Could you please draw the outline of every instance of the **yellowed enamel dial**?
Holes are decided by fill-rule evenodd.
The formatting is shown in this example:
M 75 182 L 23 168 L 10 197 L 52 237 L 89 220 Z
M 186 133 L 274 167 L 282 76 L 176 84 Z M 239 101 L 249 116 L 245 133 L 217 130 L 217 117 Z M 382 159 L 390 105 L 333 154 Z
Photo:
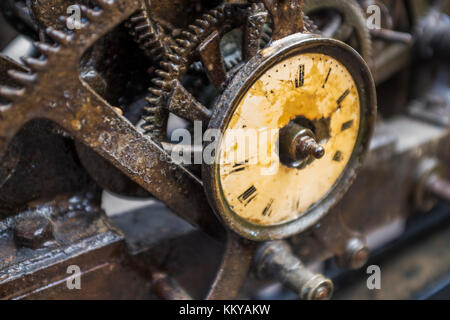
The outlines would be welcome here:
M 206 179 L 211 179 L 207 184 L 213 191 L 208 192 L 210 200 L 231 228 L 248 238 L 260 240 L 282 238 L 305 228 L 315 222 L 327 212 L 349 186 L 366 148 L 375 114 L 375 103 L 372 79 L 367 67 L 357 53 L 340 43 L 328 40 L 324 43 L 319 39 L 302 39 L 297 42 L 289 39 L 263 51 L 260 61 L 254 63 L 258 70 L 251 75 L 241 89 L 237 89 L 238 83 L 230 88 L 230 93 L 225 93 L 220 107 L 229 102 L 229 109 L 222 116 L 216 115 L 211 127 L 220 127 L 222 136 L 217 146 L 215 163 L 204 170 Z
M 333 57 L 317 53 L 306 53 L 293 56 L 274 65 L 261 76 L 250 88 L 244 96 L 232 117 L 219 147 L 220 179 L 221 190 L 225 199 L 236 214 L 251 223 L 262 225 L 273 225 L 291 221 L 299 217 L 330 190 L 345 168 L 351 156 L 358 136 L 360 117 L 359 95 L 354 80 L 346 67 Z M 280 136 L 277 132 L 299 117 L 308 121 L 312 131 L 318 130 L 317 126 L 322 124 L 324 133 L 319 142 L 325 150 L 324 158 L 314 160 L 301 169 L 290 167 L 281 163 L 278 152 L 266 152 L 262 155 L 260 150 L 275 150 Z M 255 146 L 247 146 L 247 153 L 241 145 L 249 144 L 250 137 L 254 140 Z M 272 138 L 268 139 L 260 138 L 261 132 Z

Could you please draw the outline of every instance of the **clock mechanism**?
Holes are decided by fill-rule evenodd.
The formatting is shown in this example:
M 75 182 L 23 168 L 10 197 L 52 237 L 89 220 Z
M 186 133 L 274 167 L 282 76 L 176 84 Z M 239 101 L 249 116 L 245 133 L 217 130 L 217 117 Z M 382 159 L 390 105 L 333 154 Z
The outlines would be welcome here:
M 373 81 L 366 64 L 356 51 L 342 42 L 310 34 L 294 34 L 272 43 L 247 63 L 235 76 L 216 104 L 209 128 L 219 129 L 222 134 L 217 144 L 215 162 L 203 166 L 205 189 L 212 205 L 224 221 L 236 232 L 249 239 L 258 240 L 280 239 L 302 231 L 314 224 L 339 200 L 351 183 L 368 147 L 376 112 L 376 100 Z
M 396 156 L 413 140 L 397 144 L 391 139 L 371 143 L 377 116 L 377 95 L 393 104 L 406 98 L 389 99 L 392 89 L 383 82 L 404 67 L 398 64 L 412 50 L 411 37 L 397 30 L 414 30 L 411 26 L 388 27 L 399 19 L 405 23 L 408 10 L 388 1 L 376 1 L 386 15 L 391 7 L 400 11 L 394 19 L 383 19 L 380 31 L 369 30 L 365 13 L 373 1 L 338 0 L 81 0 L 75 5 L 69 0 L 6 0 L 0 6 L 13 41 L 0 53 L 0 226 L 0 263 L 0 287 L 12 298 L 29 289 L 35 294 L 40 286 L 50 288 L 47 275 L 34 277 L 43 270 L 65 270 L 67 261 L 74 258 L 86 274 L 114 264 L 105 274 L 123 276 L 117 290 L 109 290 L 110 280 L 103 280 L 102 295 L 123 296 L 123 282 L 137 286 L 126 293 L 168 299 L 188 298 L 228 299 L 237 297 L 247 278 L 246 298 L 271 280 L 281 282 L 303 299 L 329 299 L 334 288 L 326 269 L 330 258 L 336 259 L 331 267 L 353 269 L 362 267 L 369 258 L 368 234 L 399 216 L 406 218 L 405 205 L 378 211 L 377 202 L 394 202 L 389 195 L 409 197 L 396 181 L 415 186 L 414 206 L 427 209 L 437 202 L 428 193 L 448 195 L 439 160 L 425 161 L 417 175 L 413 173 L 419 153 L 434 155 L 437 142 L 407 155 Z M 423 42 L 444 56 L 446 47 L 438 45 L 447 28 L 432 37 L 422 37 Z M 396 180 L 383 191 L 383 201 L 372 195 L 395 173 Z M 88 295 L 97 298 L 98 284 L 86 279 Z M 29 274 L 43 283 L 11 283 Z M 20 42 L 27 57 L 13 60 Z M 116 215 L 110 213 L 122 205 L 134 208 Z M 398 115 L 395 108 L 384 107 L 386 117 Z M 420 105 L 413 103 L 410 112 L 421 113 Z M 34 263 L 26 270 L 20 268 L 24 261 Z M 405 92 L 407 75 L 399 80 Z M 327 261 L 313 272 L 310 266 Z M 362 167 L 366 155 L 370 155 L 369 164 Z M 398 170 L 400 160 L 409 169 Z M 420 144 L 435 131 L 420 137 Z M 424 24 L 423 34 L 434 28 Z M 67 293 L 77 298 L 83 291 Z M 250 270 L 257 277 L 247 277 Z M 55 283 L 62 283 L 58 273 Z

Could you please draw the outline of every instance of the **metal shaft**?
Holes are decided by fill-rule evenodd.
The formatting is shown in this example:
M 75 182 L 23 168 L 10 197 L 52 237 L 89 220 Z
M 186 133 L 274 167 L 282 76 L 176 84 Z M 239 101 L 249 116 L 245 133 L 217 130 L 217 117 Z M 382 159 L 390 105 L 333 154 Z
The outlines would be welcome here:
M 259 276 L 272 278 L 282 283 L 294 291 L 298 293 L 300 299 L 305 300 L 326 300 L 331 297 L 333 290 L 333 285 L 332 281 L 321 274 L 312 272 L 306 268 L 304 264 L 292 252 L 289 245 L 285 242 L 281 241 L 275 241 L 265 244 L 260 248 L 256 256 L 256 268 Z

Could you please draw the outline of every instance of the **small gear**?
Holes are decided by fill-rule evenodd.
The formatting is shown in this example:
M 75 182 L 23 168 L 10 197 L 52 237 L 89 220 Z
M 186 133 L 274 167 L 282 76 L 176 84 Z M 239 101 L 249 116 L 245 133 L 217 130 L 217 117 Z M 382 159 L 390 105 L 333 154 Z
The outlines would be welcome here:
M 156 141 L 161 142 L 166 141 L 166 129 L 169 111 L 185 119 L 193 121 L 198 120 L 209 120 L 211 112 L 191 95 L 182 85 L 182 79 L 190 68 L 198 72 L 204 70 L 210 77 L 231 70 L 244 61 L 249 59 L 268 44 L 271 38 L 271 30 L 267 23 L 268 14 L 263 4 L 254 3 L 247 7 L 227 5 L 222 5 L 205 13 L 201 18 L 196 20 L 188 26 L 187 30 L 183 30 L 165 52 L 165 56 L 160 63 L 160 68 L 155 71 L 157 77 L 152 79 L 153 85 L 149 90 L 150 94 L 146 99 L 149 105 L 145 109 L 142 128 L 147 135 Z M 243 27 L 243 48 L 238 47 L 229 54 L 223 54 L 217 46 L 215 54 L 222 59 L 213 61 L 222 65 L 217 66 L 206 62 L 200 57 L 202 62 L 196 62 L 200 48 L 205 45 L 213 46 L 212 42 L 208 42 L 210 37 L 217 33 L 216 37 L 221 38 L 228 32 L 239 27 Z M 304 32 L 314 33 L 318 30 L 311 19 L 304 15 Z
M 130 18 L 126 25 L 130 30 L 130 33 L 133 37 L 136 43 L 138 43 L 140 47 L 144 52 L 152 61 L 157 62 L 161 61 L 169 52 L 168 45 L 172 42 L 172 38 L 166 34 L 166 31 L 150 17 L 150 12 L 149 3 L 143 0 L 140 10 Z
M 209 118 L 210 112 L 198 102 L 195 102 L 191 105 L 194 109 L 189 108 L 188 103 L 193 101 L 193 97 L 186 97 L 189 95 L 181 86 L 180 82 L 193 62 L 196 55 L 196 50 L 201 43 L 216 30 L 222 29 L 222 32 L 230 29 L 236 20 L 233 16 L 231 6 L 221 5 L 215 9 L 208 11 L 199 19 L 188 26 L 188 30 L 181 31 L 180 35 L 170 47 L 172 53 L 167 53 L 164 61 L 160 61 L 160 68 L 155 71 L 157 77 L 152 80 L 154 86 L 149 89 L 150 94 L 146 99 L 149 105 L 145 109 L 145 113 L 143 117 L 144 123 L 142 127 L 148 136 L 155 140 L 160 142 L 166 140 L 166 124 L 168 117 L 169 111 L 174 113 L 183 118 L 193 120 L 198 117 L 201 119 Z M 180 104 L 169 103 L 170 98 L 177 94 L 181 94 L 181 90 L 187 99 L 183 103 L 179 99 Z M 171 101 L 175 102 L 176 98 Z

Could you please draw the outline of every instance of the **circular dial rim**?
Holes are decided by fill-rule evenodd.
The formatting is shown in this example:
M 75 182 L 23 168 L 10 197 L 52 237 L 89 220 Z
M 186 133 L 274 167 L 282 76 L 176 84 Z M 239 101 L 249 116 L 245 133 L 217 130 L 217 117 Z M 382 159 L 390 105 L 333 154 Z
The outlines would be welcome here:
M 331 189 L 323 198 L 295 220 L 277 225 L 257 225 L 245 220 L 228 207 L 225 197 L 221 194 L 220 179 L 220 166 L 216 161 L 212 164 L 204 164 L 202 174 L 208 199 L 215 211 L 230 228 L 245 238 L 260 241 L 282 239 L 305 230 L 319 221 L 342 197 L 353 181 L 368 148 L 374 125 L 376 114 L 376 103 L 375 86 L 367 64 L 353 48 L 339 41 L 312 35 L 296 34 L 275 42 L 271 46 L 266 48 L 246 64 L 233 79 L 228 87 L 219 99 L 209 125 L 210 129 L 218 129 L 222 132 L 227 128 L 234 112 L 249 89 L 265 72 L 280 62 L 292 56 L 307 53 L 317 53 L 330 56 L 342 63 L 353 78 L 358 90 L 361 112 L 360 127 L 354 150 L 343 172 Z M 220 156 L 220 152 L 216 152 L 216 157 Z
M 337 60 L 328 55 L 305 53 L 292 56 L 277 63 L 259 78 L 241 100 L 232 116 L 218 150 L 220 154 L 220 190 L 230 208 L 239 216 L 255 225 L 271 226 L 290 222 L 301 216 L 314 204 L 321 200 L 333 186 L 344 170 L 352 153 L 359 132 L 360 118 L 360 101 L 357 89 L 352 77 L 345 67 Z M 300 141 L 309 139 L 326 151 L 317 158 L 299 146 Z M 255 130 L 259 130 L 260 141 L 252 141 L 249 148 L 234 138 L 254 136 L 258 140 L 258 135 Z M 260 140 L 268 137 L 269 129 L 271 133 L 267 143 Z M 276 154 L 278 141 L 280 145 L 280 155 Z M 262 150 L 268 150 L 269 154 L 261 155 Z M 346 129 L 341 128 L 350 122 Z

